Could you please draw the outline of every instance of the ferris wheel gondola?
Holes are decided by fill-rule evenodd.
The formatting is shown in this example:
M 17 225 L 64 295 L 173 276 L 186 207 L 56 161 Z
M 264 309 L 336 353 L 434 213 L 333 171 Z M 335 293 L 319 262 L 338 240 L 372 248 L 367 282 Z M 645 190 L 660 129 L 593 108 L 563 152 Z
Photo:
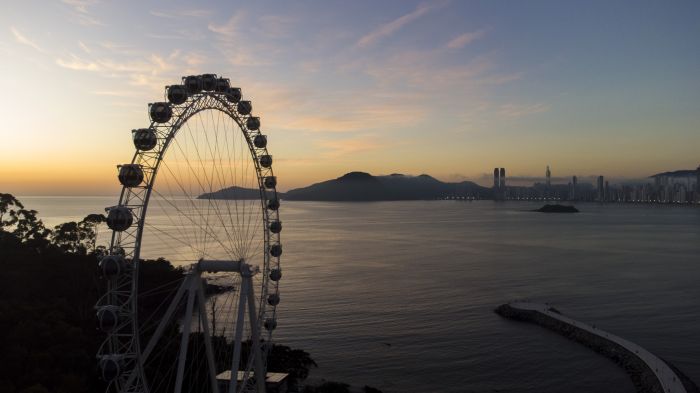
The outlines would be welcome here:
M 266 358 L 277 322 L 277 307 L 280 302 L 278 287 L 282 274 L 280 266 L 282 224 L 279 218 L 280 203 L 276 192 L 277 180 L 272 169 L 273 160 L 267 149 L 267 138 L 260 130 L 260 118 L 252 115 L 252 102 L 241 99 L 241 90 L 215 74 L 182 77 L 182 83 L 165 87 L 165 101 L 149 104 L 150 126 L 131 131 L 135 153 L 130 163 L 119 165 L 117 177 L 122 186 L 119 204 L 108 209 L 107 224 L 113 231 L 110 253 L 100 261 L 100 274 L 107 282 L 107 291 L 96 306 L 98 326 L 107 335 L 98 352 L 100 374 L 112 392 L 181 392 L 186 391 L 219 392 L 223 385 L 218 375 L 230 371 L 227 392 L 265 391 L 265 380 L 254 376 L 266 375 Z M 183 274 L 170 282 L 158 282 L 157 286 L 143 278 L 144 260 L 162 258 L 182 269 Z

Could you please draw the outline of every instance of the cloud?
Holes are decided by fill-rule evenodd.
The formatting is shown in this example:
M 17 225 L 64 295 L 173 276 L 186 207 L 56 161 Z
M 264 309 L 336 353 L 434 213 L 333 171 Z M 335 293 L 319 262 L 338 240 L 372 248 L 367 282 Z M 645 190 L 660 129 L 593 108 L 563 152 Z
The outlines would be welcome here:
M 38 51 L 42 53 L 46 53 L 46 51 L 41 47 L 33 41 L 28 38 L 19 32 L 16 28 L 12 27 L 10 27 L 10 29 L 16 41 L 21 44 L 29 46 Z
M 297 22 L 297 19 L 288 16 L 278 15 L 262 15 L 259 19 L 255 27 L 255 33 L 264 36 L 268 38 L 277 39 L 288 37 L 293 28 Z
M 93 91 L 92 94 L 100 96 L 121 97 L 130 97 L 137 96 L 138 92 L 131 90 L 127 91 L 109 90 L 102 90 L 100 91 Z
M 97 71 L 101 69 L 101 68 L 97 63 L 81 59 L 73 54 L 71 54 L 69 59 L 56 58 L 56 64 L 62 67 L 73 70 L 82 71 Z
M 99 43 L 99 46 L 105 49 L 114 54 L 122 56 L 131 56 L 136 55 L 140 52 L 133 46 L 128 44 L 122 44 L 109 41 L 104 41 Z
M 447 47 L 451 49 L 460 49 L 473 42 L 478 39 L 482 38 L 486 32 L 486 31 L 482 29 L 472 32 L 465 33 L 456 37 L 448 42 Z
M 359 67 L 362 71 L 373 78 L 380 84 L 388 87 L 393 86 L 402 88 L 421 89 L 425 91 L 442 92 L 471 88 L 480 85 L 494 85 L 506 83 L 518 78 L 518 75 L 504 75 L 494 73 L 494 54 L 487 54 L 475 57 L 465 64 L 451 65 L 446 65 L 443 59 L 445 54 L 443 48 L 438 50 L 416 51 L 402 51 L 383 59 L 372 58 L 364 63 L 348 64 L 347 68 Z
M 378 139 L 371 135 L 367 135 L 344 139 L 320 141 L 316 144 L 323 150 L 321 156 L 325 158 L 338 158 L 355 155 L 364 152 L 378 149 L 384 146 L 383 144 L 379 143 Z
M 195 29 L 183 29 L 179 30 L 176 30 L 169 33 L 151 33 L 147 34 L 148 37 L 156 39 L 178 40 L 182 40 L 195 41 L 203 40 L 207 37 L 202 31 Z
M 537 103 L 535 104 L 528 104 L 524 105 L 520 104 L 507 104 L 501 105 L 498 111 L 497 110 L 498 114 L 509 117 L 520 117 L 544 112 L 549 111 L 550 107 L 549 105 L 542 103 Z
M 193 18 L 200 18 L 209 16 L 212 12 L 210 10 L 202 9 L 186 9 L 172 12 L 150 11 L 150 14 L 157 17 L 170 19 Z
M 82 25 L 87 26 L 103 26 L 104 24 L 99 20 L 87 14 L 84 14 L 80 13 L 75 15 L 77 22 Z
M 380 100 L 373 102 L 365 98 L 361 104 L 350 100 L 346 102 L 327 102 L 288 119 L 282 124 L 278 124 L 278 128 L 318 133 L 344 133 L 359 132 L 395 126 L 409 127 L 425 119 L 426 113 L 424 107 L 411 105 L 407 103 L 397 104 L 382 104 Z
M 219 51 L 227 62 L 235 66 L 268 66 L 274 64 L 274 60 L 285 47 L 268 43 L 258 41 L 251 38 L 252 34 L 251 28 L 244 28 L 246 22 L 250 22 L 250 19 L 245 11 L 238 11 L 231 16 L 224 24 L 209 23 L 208 29 L 217 35 L 214 45 Z
M 244 17 L 245 13 L 241 11 L 235 13 L 222 25 L 218 25 L 214 23 L 208 23 L 208 29 L 213 32 L 226 37 L 233 37 L 238 31 Z
M 76 71 L 91 72 L 106 78 L 120 78 L 131 86 L 146 87 L 145 93 L 155 92 L 162 89 L 170 81 L 179 79 L 181 70 L 187 67 L 188 58 L 179 51 L 175 51 L 167 56 L 156 54 L 140 54 L 130 59 L 98 58 L 91 59 L 77 56 L 71 53 L 66 57 L 58 57 L 55 61 L 58 66 Z M 101 94 L 105 95 L 118 95 L 116 94 Z
M 90 15 L 89 8 L 99 3 L 97 0 L 62 0 L 63 3 L 73 8 L 74 11 L 73 16 L 78 23 L 86 26 L 103 25 L 103 23 L 94 17 Z
M 73 7 L 74 10 L 81 13 L 88 13 L 88 7 L 90 7 L 97 4 L 99 2 L 96 0 L 62 0 L 63 3 Z
M 362 47 L 371 46 L 380 40 L 393 34 L 406 25 L 417 20 L 428 13 L 432 10 L 447 4 L 443 2 L 434 2 L 432 3 L 421 3 L 415 10 L 396 19 L 380 26 L 371 32 L 365 35 L 357 42 L 357 46 Z
M 78 41 L 78 44 L 81 49 L 86 53 L 91 53 L 91 51 L 88 46 L 81 41 Z

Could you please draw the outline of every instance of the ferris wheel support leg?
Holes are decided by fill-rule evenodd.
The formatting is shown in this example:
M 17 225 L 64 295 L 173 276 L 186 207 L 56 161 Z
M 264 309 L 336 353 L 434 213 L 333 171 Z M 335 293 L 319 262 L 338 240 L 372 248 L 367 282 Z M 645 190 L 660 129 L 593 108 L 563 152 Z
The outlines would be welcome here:
M 188 278 L 190 282 L 190 287 L 188 292 L 188 296 L 186 308 L 185 319 L 183 323 L 183 327 L 178 364 L 177 372 L 176 376 L 175 393 L 182 393 L 182 388 L 186 359 L 188 348 L 194 301 L 196 294 L 196 279 L 199 275 L 190 275 Z
M 142 353 L 139 361 L 143 364 L 146 362 L 163 333 L 174 313 L 184 293 L 190 285 L 189 280 L 189 275 L 183 281 L 170 304 L 144 351 Z M 125 385 L 125 391 L 131 388 L 138 374 L 137 372 L 132 372 Z
M 249 281 L 248 286 L 248 292 L 249 290 L 248 299 L 249 315 L 251 334 L 251 347 L 254 357 L 255 374 L 257 389 L 258 393 L 265 393 L 266 387 L 266 373 L 264 369 L 262 359 L 260 347 L 260 340 L 259 327 L 257 323 L 254 289 L 250 277 L 246 277 L 243 279 Z
M 209 375 L 213 393 L 219 393 L 216 375 L 216 364 L 214 358 L 210 332 L 209 331 L 209 325 L 205 300 L 205 293 L 201 277 L 198 277 L 197 294 L 199 313 L 203 331 L 207 358 L 209 366 Z
M 171 302 L 169 306 L 150 340 L 149 341 L 146 348 L 141 355 L 142 362 L 145 362 L 149 357 L 163 333 L 174 313 L 185 291 L 188 289 L 189 285 L 190 276 L 187 276 L 183 281 Z
M 249 282 L 244 277 L 241 281 L 241 285 L 239 291 L 239 298 L 238 313 L 236 321 L 235 341 L 234 346 L 234 351 L 231 369 L 231 376 L 229 388 L 229 393 L 235 393 L 237 389 L 238 379 L 238 370 L 240 361 L 243 329 L 245 313 L 245 305 Z

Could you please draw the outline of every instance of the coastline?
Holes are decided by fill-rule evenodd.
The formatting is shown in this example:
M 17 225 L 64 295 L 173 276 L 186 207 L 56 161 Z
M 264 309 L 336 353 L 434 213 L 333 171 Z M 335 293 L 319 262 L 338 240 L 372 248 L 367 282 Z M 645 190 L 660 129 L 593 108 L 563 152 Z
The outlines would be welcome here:
M 578 326 L 560 320 L 533 309 L 525 309 L 513 307 L 509 304 L 504 304 L 494 309 L 495 313 L 505 318 L 518 321 L 534 323 L 581 344 L 606 357 L 624 369 L 629 376 L 638 393 L 660 393 L 667 392 L 657 375 L 639 355 L 619 343 Z M 700 392 L 699 387 L 676 367 L 666 360 L 661 360 L 676 373 L 682 385 L 676 391 L 692 393 Z M 550 306 L 547 311 L 561 315 L 560 311 Z

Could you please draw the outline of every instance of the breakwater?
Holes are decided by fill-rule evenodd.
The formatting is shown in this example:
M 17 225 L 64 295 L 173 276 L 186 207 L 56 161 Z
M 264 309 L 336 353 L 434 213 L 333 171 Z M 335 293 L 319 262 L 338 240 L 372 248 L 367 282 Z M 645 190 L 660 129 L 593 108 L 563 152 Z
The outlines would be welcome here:
M 565 337 L 582 344 L 607 357 L 620 366 L 628 373 L 638 393 L 700 393 L 700 389 L 676 368 L 638 345 L 593 326 L 577 321 L 565 316 L 555 309 L 545 304 L 525 302 L 517 302 L 499 306 L 494 312 L 506 318 L 521 321 L 531 322 L 556 332 Z

